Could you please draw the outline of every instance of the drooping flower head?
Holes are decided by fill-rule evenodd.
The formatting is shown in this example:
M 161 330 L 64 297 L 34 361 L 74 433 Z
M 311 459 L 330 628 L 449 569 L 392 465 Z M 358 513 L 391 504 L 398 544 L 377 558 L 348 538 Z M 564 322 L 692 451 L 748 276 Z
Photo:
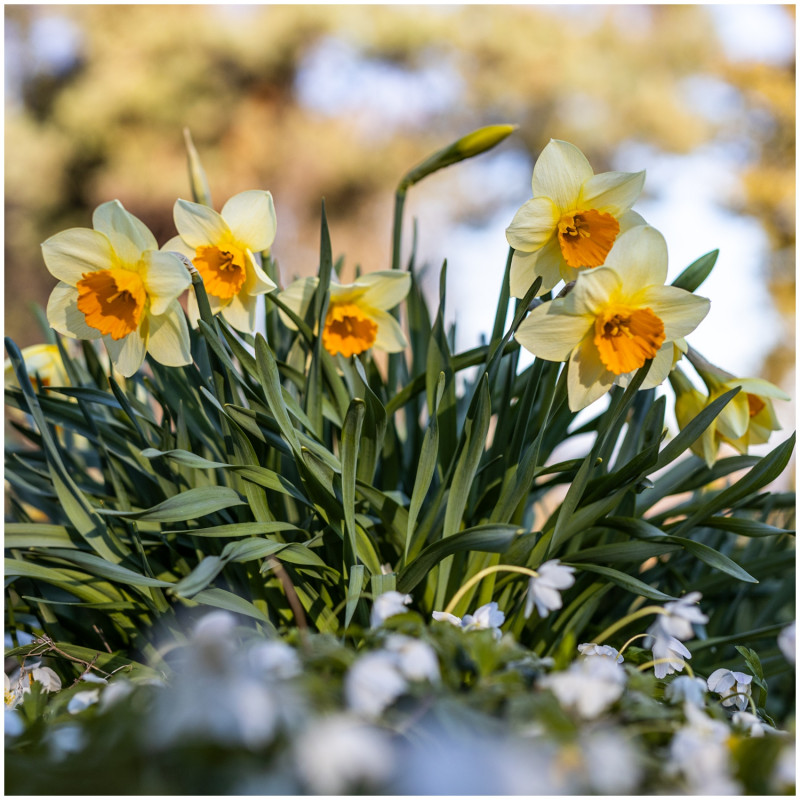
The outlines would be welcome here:
M 37 344 L 22 349 L 21 354 L 26 370 L 32 382 L 35 376 L 42 386 L 69 386 L 69 379 L 57 345 L 51 344 Z M 4 383 L 6 387 L 18 385 L 16 376 L 11 361 L 7 359 L 4 366 Z
M 252 190 L 235 195 L 225 203 L 220 213 L 207 206 L 180 199 L 176 201 L 174 208 L 174 220 L 179 236 L 169 241 L 162 249 L 180 251 L 189 257 L 202 278 L 212 312 L 219 313 L 236 329 L 245 332 L 254 332 L 256 325 L 256 297 L 277 288 L 275 284 L 262 269 L 255 254 L 268 251 L 274 240 L 276 232 L 276 218 L 272 196 L 268 191 Z M 189 294 L 189 316 L 193 323 L 200 317 L 194 293 Z
M 518 210 L 506 232 L 508 242 L 515 251 L 512 261 L 510 279 L 511 294 L 521 299 L 538 276 L 543 278 L 540 294 L 548 292 L 562 279 L 567 282 L 575 279 L 579 270 L 603 265 L 619 234 L 634 226 L 644 224 L 644 220 L 630 209 L 642 191 L 645 173 L 608 172 L 595 175 L 588 161 L 578 148 L 564 141 L 551 140 L 541 153 L 534 167 L 532 182 L 533 197 Z
M 565 297 L 542 303 L 522 322 L 516 334 L 517 341 L 536 356 L 553 361 L 569 361 L 567 384 L 570 410 L 576 411 L 586 407 L 607 392 L 616 383 L 625 384 L 630 375 L 652 358 L 650 369 L 641 387 L 645 389 L 659 385 L 667 376 L 673 364 L 674 342 L 690 333 L 708 313 L 709 301 L 676 287 L 663 285 L 667 275 L 667 248 L 663 236 L 651 226 L 639 226 L 628 231 L 619 237 L 604 266 L 581 274 L 570 292 Z
M 359 354 L 373 347 L 392 353 L 402 351 L 407 345 L 407 340 L 398 322 L 388 311 L 400 303 L 406 296 L 410 288 L 410 273 L 392 270 L 375 272 L 360 276 L 353 284 L 330 284 L 330 295 L 327 315 L 322 333 L 323 345 L 331 355 L 341 354 L 345 357 Z M 312 277 L 296 280 L 278 295 L 284 303 L 300 317 L 304 316 L 318 284 L 318 278 Z M 282 319 L 287 326 L 294 329 L 294 325 L 286 315 L 282 314 Z
M 54 329 L 69 337 L 92 340 L 102 338 L 116 369 L 125 377 L 133 375 L 140 367 L 148 350 L 156 361 L 168 366 L 182 366 L 191 363 L 188 327 L 177 297 L 190 285 L 190 276 L 178 257 L 159 251 L 155 238 L 146 226 L 116 200 L 100 205 L 93 214 L 93 229 L 73 228 L 50 237 L 41 245 L 47 269 L 60 281 L 51 294 L 47 308 L 47 319 Z
M 572 586 L 575 580 L 573 576 L 574 568 L 563 565 L 556 559 L 548 561 L 540 565 L 537 569 L 538 577 L 530 577 L 524 612 L 525 618 L 530 618 L 534 605 L 540 617 L 544 618 L 553 610 L 558 610 L 563 606 L 560 592 Z

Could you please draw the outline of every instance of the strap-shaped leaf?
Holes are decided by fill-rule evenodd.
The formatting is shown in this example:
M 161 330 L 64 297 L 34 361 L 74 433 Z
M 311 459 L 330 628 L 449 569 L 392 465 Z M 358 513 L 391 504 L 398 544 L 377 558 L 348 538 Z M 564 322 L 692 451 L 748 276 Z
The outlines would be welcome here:
M 345 567 L 357 562 L 355 520 L 355 495 L 357 463 L 362 430 L 366 409 L 366 402 L 359 398 L 354 398 L 351 402 L 344 420 L 344 425 L 341 433 L 342 489 L 342 502 L 345 526 L 349 544 L 349 552 L 345 551 Z
M 177 522 L 198 518 L 230 507 L 244 504 L 243 500 L 233 489 L 223 486 L 210 486 L 200 488 L 190 489 L 172 497 L 148 509 L 128 512 L 103 509 L 98 509 L 98 513 L 108 516 L 113 516 L 131 519 L 160 522 Z
M 564 562 L 567 566 L 573 566 L 579 571 L 590 572 L 604 576 L 619 586 L 634 594 L 662 602 L 676 599 L 627 574 L 615 569 L 595 564 Z

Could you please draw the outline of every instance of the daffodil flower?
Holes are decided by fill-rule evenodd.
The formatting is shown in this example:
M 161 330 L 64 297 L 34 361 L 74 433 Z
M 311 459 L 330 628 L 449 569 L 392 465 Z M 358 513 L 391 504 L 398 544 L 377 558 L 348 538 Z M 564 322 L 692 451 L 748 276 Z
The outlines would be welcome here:
M 230 325 L 243 332 L 254 332 L 256 325 L 256 297 L 274 290 L 276 285 L 263 270 L 255 254 L 268 251 L 274 240 L 276 232 L 276 218 L 271 192 L 252 190 L 237 194 L 225 203 L 220 213 L 207 206 L 180 199 L 174 205 L 174 222 L 179 235 L 165 244 L 161 250 L 174 250 L 187 256 L 201 275 L 213 314 L 220 313 Z M 200 314 L 195 296 L 192 291 L 189 295 L 189 317 L 194 325 Z
M 100 205 L 93 214 L 93 229 L 74 228 L 59 233 L 42 243 L 43 257 L 48 270 L 60 281 L 51 294 L 47 308 L 47 318 L 53 328 L 68 337 L 91 340 L 102 338 L 115 368 L 125 377 L 130 377 L 139 369 L 148 351 L 156 361 L 167 366 L 182 366 L 191 363 L 188 326 L 177 298 L 190 285 L 190 276 L 178 257 L 159 251 L 153 233 L 116 200 Z
M 603 265 L 617 237 L 628 228 L 645 224 L 641 216 L 630 209 L 642 191 L 645 173 L 608 172 L 595 175 L 587 159 L 577 147 L 564 141 L 551 140 L 541 153 L 534 167 L 532 181 L 533 197 L 518 210 L 506 232 L 508 242 L 515 251 L 511 264 L 510 287 L 512 296 L 523 298 L 537 277 L 542 277 L 541 295 L 548 292 L 562 279 L 566 282 L 574 280 L 581 269 Z
M 322 333 L 323 346 L 332 355 L 340 354 L 347 357 L 361 353 L 373 347 L 392 353 L 402 351 L 407 345 L 407 340 L 398 322 L 388 311 L 400 303 L 406 296 L 410 288 L 410 275 L 404 272 L 393 270 L 375 272 L 361 276 L 353 284 L 341 284 L 331 283 L 328 310 Z M 318 284 L 318 278 L 313 277 L 296 280 L 279 295 L 282 302 L 300 317 L 304 316 Z M 286 326 L 295 329 L 294 325 L 286 315 L 280 314 Z
M 37 344 L 22 349 L 21 354 L 26 370 L 32 381 L 35 376 L 42 386 L 69 386 L 69 380 L 57 344 Z M 18 386 L 17 379 L 11 361 L 7 359 L 4 366 L 4 386 Z
M 683 429 L 708 405 L 730 389 L 740 387 L 741 391 L 731 399 L 692 446 L 692 451 L 704 459 L 709 467 L 713 466 L 717 458 L 721 443 L 726 443 L 742 454 L 747 454 L 749 446 L 766 443 L 769 439 L 771 432 L 782 429 L 773 408 L 772 399 L 791 400 L 789 396 L 778 387 L 768 381 L 756 378 L 736 378 L 720 371 L 716 376 L 701 368 L 700 373 L 709 388 L 708 395 L 695 388 L 679 370 L 670 375 L 670 381 L 676 393 L 675 412 L 679 427 Z
M 550 361 L 569 361 L 567 383 L 570 410 L 576 411 L 584 408 L 609 391 L 612 385 L 626 383 L 630 375 L 652 358 L 651 366 L 641 388 L 646 389 L 659 385 L 667 376 L 673 364 L 674 342 L 690 333 L 708 313 L 709 301 L 676 287 L 663 285 L 667 275 L 667 247 L 662 235 L 651 226 L 639 226 L 619 237 L 604 266 L 581 274 L 570 292 L 565 297 L 542 303 L 522 322 L 516 334 L 517 341 L 536 356 Z

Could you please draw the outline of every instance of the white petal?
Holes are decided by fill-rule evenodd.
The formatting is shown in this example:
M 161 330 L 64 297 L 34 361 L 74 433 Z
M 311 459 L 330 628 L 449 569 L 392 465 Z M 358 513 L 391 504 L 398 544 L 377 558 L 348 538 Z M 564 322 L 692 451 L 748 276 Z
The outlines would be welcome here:
M 716 420 L 717 429 L 721 435 L 734 440 L 743 436 L 747 430 L 750 420 L 747 396 L 744 392 L 738 392 L 727 404 L 722 410 Z
M 648 307 L 663 321 L 666 341 L 672 341 L 686 336 L 693 331 L 706 316 L 710 307 L 710 302 L 707 298 L 699 297 L 677 287 L 669 286 L 653 286 L 638 294 L 636 300 L 643 306 Z
M 296 280 L 284 290 L 278 294 L 278 298 L 298 316 L 304 318 L 314 292 L 318 284 L 318 278 L 314 277 L 309 277 Z M 280 317 L 283 323 L 290 329 L 295 330 L 297 326 L 280 310 Z
M 572 290 L 564 299 L 564 306 L 567 311 L 575 315 L 589 315 L 594 318 L 608 306 L 612 297 L 619 295 L 624 285 L 618 273 L 606 267 L 598 267 L 588 270 L 581 271 Z
M 190 347 L 189 329 L 182 308 L 177 300 L 173 300 L 162 315 L 156 316 L 151 315 L 149 321 L 149 332 L 148 349 L 154 359 L 165 366 L 185 366 L 192 362 Z
M 161 252 L 177 252 L 187 257 L 191 261 L 193 260 L 196 254 L 196 250 L 187 245 L 180 236 L 175 236 L 169 240 L 160 248 Z
M 617 218 L 620 225 L 620 231 L 619 235 L 634 227 L 645 225 L 647 225 L 646 220 L 641 215 L 634 211 L 630 210 L 623 213 Z
M 93 227 L 108 236 L 124 264 L 132 264 L 136 262 L 143 251 L 150 249 L 157 250 L 158 246 L 156 239 L 144 223 L 125 209 L 119 199 L 101 204 L 96 208 L 93 214 Z
M 741 379 L 737 378 L 726 382 L 727 385 L 731 387 L 735 385 L 741 386 L 744 392 L 757 395 L 763 397 L 771 397 L 787 401 L 791 400 L 790 396 L 777 386 L 765 380 L 757 378 L 745 378 Z
M 221 215 L 207 206 L 180 199 L 175 202 L 173 213 L 175 225 L 180 236 L 189 247 L 193 248 L 215 244 L 230 234 L 229 227 Z
M 269 191 L 249 190 L 238 194 L 230 198 L 222 208 L 221 215 L 229 227 L 236 241 L 254 252 L 266 251 L 272 246 L 276 233 L 276 217 L 272 195 Z
M 167 308 L 191 283 L 190 275 L 184 264 L 175 256 L 155 250 L 149 250 L 144 255 L 144 268 L 141 275 L 151 302 L 150 312 L 157 316 L 165 313 Z
M 84 314 L 77 308 L 78 293 L 77 289 L 61 281 L 52 291 L 47 305 L 46 314 L 48 321 L 52 328 L 68 337 L 91 340 L 100 338 L 101 334 L 98 330 L 87 325 Z
M 556 237 L 552 237 L 541 249 L 534 253 L 528 254 L 515 251 L 512 260 L 510 275 L 510 291 L 512 296 L 520 299 L 525 296 L 537 277 L 542 276 L 542 284 L 536 296 L 544 294 L 552 289 L 562 278 L 562 267 L 565 263 Z
M 378 324 L 378 329 L 374 346 L 390 353 L 401 352 L 407 345 L 407 341 L 403 331 L 399 324 L 392 315 L 385 311 L 378 309 L 370 310 L 370 315 L 374 321 Z
M 533 252 L 541 248 L 556 232 L 561 213 L 550 198 L 540 196 L 528 200 L 516 213 L 506 231 L 506 237 L 510 246 L 517 250 L 525 252 Z
M 642 390 L 653 388 L 660 385 L 667 377 L 672 368 L 673 364 L 674 350 L 673 343 L 668 341 L 664 343 L 655 356 L 653 360 L 647 375 L 640 388 Z
M 244 332 L 251 333 L 255 332 L 256 322 L 256 306 L 257 296 L 253 295 L 248 295 L 241 291 L 238 295 L 234 296 L 228 304 L 223 307 L 221 314 L 229 324 L 237 330 Z
M 580 150 L 572 144 L 563 141 L 551 139 L 540 155 L 534 167 L 532 181 L 533 197 L 548 196 L 563 213 L 576 209 L 578 200 L 583 183 L 593 176 L 593 171 L 588 161 Z
M 72 228 L 48 238 L 42 245 L 42 254 L 48 270 L 56 278 L 74 287 L 85 273 L 113 268 L 115 261 L 114 252 L 108 237 L 101 233 L 87 228 Z
M 259 260 L 249 248 L 245 254 L 247 259 L 246 274 L 246 279 L 242 290 L 248 295 L 257 295 L 270 292 L 278 287 L 269 277 L 259 264 Z
M 661 233 L 652 226 L 635 226 L 618 236 L 606 259 L 605 266 L 615 270 L 623 278 L 626 294 L 631 295 L 648 286 L 663 285 L 666 279 L 668 258 L 666 241 Z
M 411 286 L 411 275 L 407 272 L 396 270 L 379 271 L 360 276 L 356 284 L 367 287 L 361 297 L 361 303 L 372 308 L 387 311 L 393 308 L 405 299 Z
M 622 214 L 630 209 L 641 193 L 645 178 L 645 171 L 635 173 L 615 172 L 607 172 L 592 176 L 583 186 L 578 204 L 581 209 L 593 209 L 605 213 L 609 213 L 618 218 Z
M 148 325 L 146 319 L 139 329 L 116 341 L 106 334 L 103 339 L 114 367 L 123 377 L 131 377 L 142 365 L 146 352 L 147 344 L 145 337 L 148 331 Z
M 538 357 L 552 361 L 566 361 L 575 347 L 577 347 L 593 325 L 593 317 L 585 315 L 575 316 L 564 312 L 564 299 L 558 299 L 545 303 L 537 308 L 522 322 L 515 335 L 516 340 L 526 349 Z
M 556 610 L 562 607 L 562 601 L 560 593 L 557 589 L 537 583 L 536 582 L 534 590 L 535 599 L 538 605 L 540 604 L 550 610 Z
M 600 360 L 599 355 L 593 341 L 593 337 L 590 332 L 573 352 L 569 362 L 567 382 L 569 406 L 572 411 L 579 411 L 594 402 L 608 392 L 614 382 L 615 375 L 607 370 Z

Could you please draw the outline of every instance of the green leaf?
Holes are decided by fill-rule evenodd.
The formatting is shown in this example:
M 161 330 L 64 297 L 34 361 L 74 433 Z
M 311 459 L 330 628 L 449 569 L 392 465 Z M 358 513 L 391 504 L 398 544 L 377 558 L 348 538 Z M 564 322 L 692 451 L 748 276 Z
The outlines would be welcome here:
M 221 588 L 214 588 L 204 589 L 193 595 L 192 600 L 198 603 L 244 615 L 255 619 L 264 624 L 272 632 L 276 632 L 267 615 L 252 603 L 239 596 Z
M 6 523 L 4 527 L 4 547 L 8 549 L 25 549 L 33 547 L 42 547 L 46 548 L 57 547 L 68 549 L 78 549 L 80 545 L 73 540 L 65 526 L 43 524 L 21 523 Z
M 673 286 L 683 289 L 689 292 L 694 292 L 705 280 L 709 276 L 715 265 L 720 251 L 717 249 L 707 253 L 699 258 L 687 267 L 672 283 Z
M 709 527 L 728 531 L 740 536 L 753 537 L 764 537 L 777 536 L 785 534 L 795 535 L 795 530 L 787 530 L 753 520 L 737 517 L 713 516 L 704 520 L 703 525 Z
M 364 566 L 361 564 L 351 566 L 345 611 L 345 617 L 344 628 L 348 628 L 356 609 L 364 583 Z
M 565 562 L 566 566 L 573 566 L 579 571 L 595 573 L 604 576 L 619 586 L 636 595 L 642 596 L 659 602 L 674 600 L 675 598 L 660 591 L 637 579 L 615 569 L 594 564 Z
M 406 593 L 414 589 L 417 585 L 439 561 L 452 554 L 464 551 L 495 552 L 504 553 L 519 536 L 524 533 L 524 529 L 511 525 L 480 525 L 463 531 L 429 545 L 408 565 L 398 575 L 397 583 L 398 591 Z
M 171 533 L 212 538 L 228 538 L 248 536 L 257 536 L 289 530 L 301 532 L 303 530 L 288 522 L 271 521 L 251 522 L 228 524 L 203 528 L 161 532 L 166 535 Z
M 108 562 L 95 554 L 69 550 L 50 550 L 47 556 L 60 558 L 70 563 L 88 570 L 92 574 L 111 581 L 137 587 L 155 587 L 166 588 L 174 586 L 174 583 L 148 577 L 120 565 Z
M 296 454 L 300 452 L 300 446 L 295 429 L 291 422 L 282 394 L 279 374 L 276 362 L 269 345 L 261 334 L 257 334 L 255 344 L 256 358 L 259 376 L 270 409 L 277 423 L 284 438 Z
M 221 486 L 209 486 L 185 491 L 166 500 L 146 510 L 126 512 L 103 509 L 98 509 L 98 513 L 105 515 L 145 521 L 162 522 L 175 522 L 195 519 L 230 507 L 244 504 L 239 495 L 232 488 Z
M 341 434 L 342 488 L 342 501 L 345 525 L 349 543 L 349 552 L 345 547 L 345 567 L 353 563 L 352 558 L 357 564 L 355 518 L 355 497 L 356 473 L 363 422 L 366 412 L 366 404 L 364 400 L 355 397 L 351 402 L 345 417 L 344 424 Z
M 190 452 L 179 449 L 175 449 L 167 451 L 163 451 L 153 448 L 148 448 L 140 452 L 142 456 L 149 459 L 163 457 L 175 462 L 183 466 L 201 469 L 226 468 L 231 468 L 231 465 L 224 462 L 212 461 Z
M 749 583 L 758 583 L 759 581 L 731 559 L 707 545 L 697 541 L 669 534 L 665 539 L 680 545 L 688 552 L 710 566 L 741 581 Z

